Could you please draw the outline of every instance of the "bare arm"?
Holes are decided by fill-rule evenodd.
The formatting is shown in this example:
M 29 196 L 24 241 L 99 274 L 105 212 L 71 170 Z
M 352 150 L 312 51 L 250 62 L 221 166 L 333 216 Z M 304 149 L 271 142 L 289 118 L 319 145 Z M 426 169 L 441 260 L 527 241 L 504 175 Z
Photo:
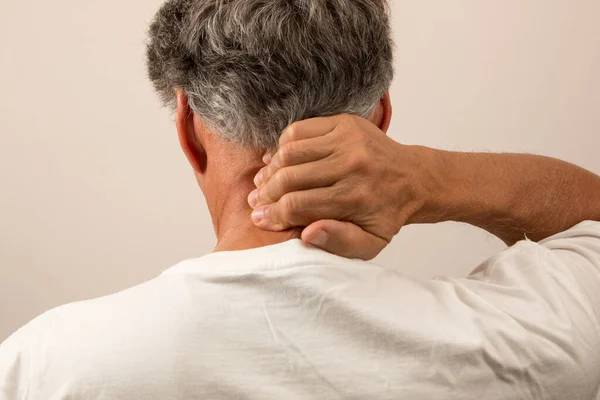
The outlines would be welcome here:
M 535 242 L 567 229 L 584 220 L 600 220 L 600 177 L 589 171 L 566 162 L 547 157 L 524 154 L 496 154 L 448 152 L 428 149 L 439 182 L 438 189 L 431 197 L 428 203 L 411 217 L 407 223 L 432 223 L 451 220 L 470 224 L 485 229 L 510 245 L 526 237 Z
M 495 154 L 448 152 L 420 146 L 408 146 L 397 143 L 368 121 L 355 116 L 341 115 L 302 121 L 294 124 L 282 135 L 279 148 L 256 177 L 257 190 L 249 196 L 250 205 L 255 209 L 254 222 L 263 229 L 282 230 L 297 226 L 305 226 L 302 239 L 338 255 L 367 259 L 375 257 L 404 225 L 450 221 L 464 222 L 487 230 L 509 245 L 526 238 L 537 241 L 567 229 L 584 220 L 600 220 L 600 177 L 580 167 L 551 158 L 524 154 Z

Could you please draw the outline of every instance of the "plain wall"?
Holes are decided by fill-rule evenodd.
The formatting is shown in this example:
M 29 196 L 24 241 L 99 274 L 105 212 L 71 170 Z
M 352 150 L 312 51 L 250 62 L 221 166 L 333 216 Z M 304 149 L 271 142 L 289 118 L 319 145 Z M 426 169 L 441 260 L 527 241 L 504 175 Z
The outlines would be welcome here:
M 47 0 L 0 1 L 0 341 L 36 315 L 63 303 L 105 295 L 149 279 L 180 260 L 211 252 L 215 242 L 212 227 L 203 199 L 177 143 L 173 119 L 168 110 L 162 109 L 146 78 L 144 59 L 145 30 L 162 0 Z M 393 18 L 397 48 L 396 76 L 391 93 L 395 116 L 389 134 L 400 142 L 456 150 L 507 151 L 539 153 L 568 160 L 600 173 L 600 116 L 600 2 L 594 0 L 558 1 L 426 1 L 394 1 Z M 448 223 L 434 226 L 406 227 L 376 261 L 417 277 L 440 275 L 464 276 L 486 258 L 504 247 L 495 237 L 466 225 Z

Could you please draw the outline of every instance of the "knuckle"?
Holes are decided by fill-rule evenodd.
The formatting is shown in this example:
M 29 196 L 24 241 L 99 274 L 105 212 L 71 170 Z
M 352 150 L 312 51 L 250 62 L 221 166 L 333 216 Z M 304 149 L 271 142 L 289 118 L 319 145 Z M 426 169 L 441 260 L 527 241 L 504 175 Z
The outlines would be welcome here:
M 365 147 L 367 145 L 370 138 L 370 134 L 369 133 L 365 131 L 364 127 L 359 124 L 359 121 L 354 121 L 352 127 L 353 140 L 361 147 Z
M 290 194 L 285 194 L 280 200 L 282 208 L 282 217 L 288 222 L 292 222 L 295 214 L 298 209 L 299 204 L 297 197 Z
M 347 129 L 352 129 L 354 132 L 358 126 L 358 124 L 357 117 L 353 115 L 348 114 L 344 114 L 341 116 L 340 123 Z
M 341 115 L 337 122 L 336 126 L 334 130 L 336 132 L 340 135 L 344 135 L 345 138 L 348 138 L 348 135 L 353 133 L 352 124 L 351 118 L 346 114 L 342 114 L 344 115 Z
M 280 148 L 280 152 L 279 150 L 280 156 L 279 165 L 282 166 L 288 165 L 292 160 L 296 147 L 293 143 L 289 143 Z
M 285 189 L 288 185 L 289 177 L 289 173 L 288 171 L 284 169 L 279 169 L 281 170 L 276 171 L 272 179 L 275 186 L 281 190 Z
M 356 150 L 353 155 L 351 159 L 351 163 L 356 170 L 363 171 L 368 168 L 369 164 L 369 157 L 367 153 L 364 149 L 360 148 L 361 149 Z
M 340 122 L 345 124 L 349 124 L 353 123 L 354 119 L 354 116 L 350 114 L 346 113 L 340 115 Z
M 270 181 L 277 170 L 276 168 L 278 168 L 273 164 L 269 164 L 264 170 L 262 174 L 263 183 L 267 183 Z
M 297 130 L 299 123 L 300 122 L 294 122 L 287 127 L 283 133 L 280 138 L 280 144 L 284 141 L 292 141 L 296 140 L 297 134 Z

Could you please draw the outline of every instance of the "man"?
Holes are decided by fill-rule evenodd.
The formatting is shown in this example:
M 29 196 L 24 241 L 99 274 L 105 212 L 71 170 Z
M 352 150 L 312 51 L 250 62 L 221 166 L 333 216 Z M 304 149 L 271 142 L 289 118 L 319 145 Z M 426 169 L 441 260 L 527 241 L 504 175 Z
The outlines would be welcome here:
M 390 123 L 391 39 L 384 0 L 168 0 L 152 23 L 148 51 L 149 75 L 165 102 L 175 105 L 177 130 L 182 148 L 205 195 L 219 242 L 214 253 L 176 265 L 155 279 L 120 293 L 51 310 L 22 328 L 0 347 L 0 398 L 5 399 L 493 399 L 598 399 L 600 346 L 600 232 L 600 213 L 600 177 L 570 164 L 534 156 L 449 153 L 397 144 L 384 134 Z M 348 257 L 372 259 L 406 223 L 462 220 L 487 229 L 509 243 L 529 237 L 488 261 L 466 279 L 410 280 L 396 271 Z M 305 244 L 311 242 L 344 257 Z

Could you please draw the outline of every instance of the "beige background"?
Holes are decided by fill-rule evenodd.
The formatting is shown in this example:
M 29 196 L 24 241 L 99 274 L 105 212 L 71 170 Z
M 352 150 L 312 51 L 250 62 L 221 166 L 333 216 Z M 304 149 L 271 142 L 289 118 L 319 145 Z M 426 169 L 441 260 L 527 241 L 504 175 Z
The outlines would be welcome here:
M 0 0 L 0 341 L 39 313 L 63 303 L 107 294 L 149 279 L 179 260 L 210 252 L 215 242 L 203 198 L 177 145 L 172 117 L 160 107 L 145 77 L 143 44 L 146 26 L 162 0 L 44 0 L 16 1 Z M 543 0 L 517 1 L 395 1 L 393 8 L 397 47 L 396 78 L 392 91 L 395 114 L 390 134 L 397 140 L 448 149 L 532 152 L 563 158 L 600 173 L 600 29 L 600 2 L 594 0 L 554 1 Z M 498 240 L 481 231 L 456 224 L 405 228 L 377 261 L 423 278 L 438 274 L 465 275 L 484 259 L 504 247 Z

